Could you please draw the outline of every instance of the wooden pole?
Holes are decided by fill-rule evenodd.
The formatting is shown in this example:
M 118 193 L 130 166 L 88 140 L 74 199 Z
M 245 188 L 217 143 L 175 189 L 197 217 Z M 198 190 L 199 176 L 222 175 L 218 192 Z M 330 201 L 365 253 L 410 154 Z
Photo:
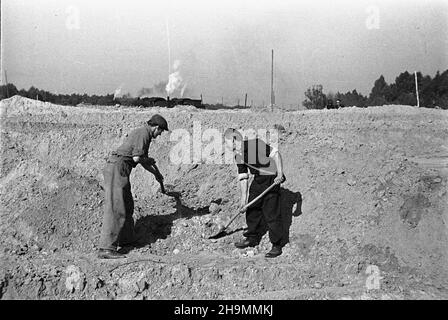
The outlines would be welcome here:
M 9 91 L 8 87 L 7 72 L 5 68 L 5 76 L 6 90 L 7 98 L 9 98 Z
M 417 73 L 415 70 L 415 79 L 416 93 L 417 103 L 417 107 L 419 107 L 419 99 L 418 86 L 418 82 Z
M 273 105 L 275 104 L 274 91 L 273 85 L 274 73 L 274 51 L 272 48 L 272 52 L 271 69 L 271 105 Z
M 245 102 L 244 105 L 246 109 L 247 106 L 247 92 L 245 95 Z

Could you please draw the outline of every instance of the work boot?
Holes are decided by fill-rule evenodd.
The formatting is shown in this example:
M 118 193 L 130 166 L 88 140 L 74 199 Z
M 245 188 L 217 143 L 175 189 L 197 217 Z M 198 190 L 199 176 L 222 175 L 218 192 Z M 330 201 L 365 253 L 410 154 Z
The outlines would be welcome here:
M 123 254 L 118 252 L 118 251 L 110 249 L 99 249 L 98 256 L 99 259 L 117 259 L 126 258 L 126 255 Z
M 240 241 L 235 243 L 235 246 L 240 249 L 243 249 L 249 247 L 253 247 L 257 246 L 259 242 L 255 240 L 248 238 L 243 239 L 245 240 L 240 240 Z
M 282 248 L 281 246 L 273 245 L 271 250 L 267 253 L 265 255 L 266 258 L 274 258 L 281 255 L 282 253 Z
M 124 253 L 124 254 L 129 252 L 130 251 L 135 248 L 138 248 L 141 244 L 139 241 L 135 240 L 134 241 L 121 244 L 120 242 L 119 247 L 120 249 L 117 251 L 120 253 Z

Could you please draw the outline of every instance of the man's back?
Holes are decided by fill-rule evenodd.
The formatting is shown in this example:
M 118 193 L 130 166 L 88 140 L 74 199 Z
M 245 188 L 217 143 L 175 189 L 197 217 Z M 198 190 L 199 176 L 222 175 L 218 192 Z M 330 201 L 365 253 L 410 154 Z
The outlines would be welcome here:
M 237 164 L 239 172 L 243 172 L 249 170 L 252 174 L 257 175 L 277 175 L 277 169 L 275 163 L 271 157 L 274 148 L 267 144 L 262 140 L 258 138 L 254 139 L 244 141 L 243 146 L 242 154 L 240 154 L 235 157 Z
M 136 129 L 130 132 L 129 134 L 123 142 L 117 149 L 114 153 L 121 156 L 130 157 L 143 156 L 147 156 L 151 140 L 151 134 L 150 127 L 147 125 Z

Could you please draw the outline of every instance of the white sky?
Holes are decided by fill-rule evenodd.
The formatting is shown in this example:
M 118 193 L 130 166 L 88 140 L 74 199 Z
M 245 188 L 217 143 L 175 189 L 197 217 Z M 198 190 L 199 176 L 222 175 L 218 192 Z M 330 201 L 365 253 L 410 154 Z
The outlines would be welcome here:
M 205 102 L 215 103 L 224 97 L 224 102 L 230 104 L 243 103 L 245 92 L 255 104 L 269 103 L 270 89 L 271 49 L 275 50 L 275 81 L 276 103 L 287 105 L 296 105 L 304 100 L 304 91 L 313 84 L 322 84 L 325 92 L 345 91 L 356 89 L 365 95 L 369 94 L 375 80 L 383 73 L 387 82 L 393 82 L 400 72 L 416 70 L 433 76 L 437 70 L 448 70 L 448 1 L 439 0 L 389 1 L 259 1 L 240 0 L 206 1 L 153 1 L 13 0 L 3 0 L 2 5 L 2 68 L 7 70 L 9 82 L 26 89 L 33 85 L 41 89 L 61 93 L 78 93 L 99 94 L 112 93 L 121 86 L 123 91 L 135 94 L 143 87 L 152 87 L 155 83 L 168 80 L 169 62 L 180 61 L 179 71 L 192 97 L 197 98 L 202 92 Z M 380 20 L 375 20 L 375 9 Z

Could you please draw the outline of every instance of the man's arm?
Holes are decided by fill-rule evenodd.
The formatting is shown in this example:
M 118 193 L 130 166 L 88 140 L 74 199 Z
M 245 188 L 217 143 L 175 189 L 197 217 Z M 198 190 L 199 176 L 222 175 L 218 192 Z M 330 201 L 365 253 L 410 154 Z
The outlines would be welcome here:
M 275 179 L 274 178 L 274 183 L 276 183 L 280 184 L 283 180 L 283 167 L 282 158 L 280 153 L 278 150 L 274 150 L 273 152 L 274 153 L 270 155 L 273 159 L 276 165 L 277 169 L 277 175 Z
M 141 164 L 145 170 L 146 170 L 152 173 L 158 181 L 163 181 L 163 177 L 159 170 L 155 164 L 155 160 L 153 158 L 136 156 L 137 157 L 133 157 L 134 162 Z
M 249 176 L 248 173 L 242 173 L 238 175 L 238 177 L 240 184 L 241 197 L 240 202 L 240 208 L 244 207 L 247 203 L 248 197 L 248 180 Z

